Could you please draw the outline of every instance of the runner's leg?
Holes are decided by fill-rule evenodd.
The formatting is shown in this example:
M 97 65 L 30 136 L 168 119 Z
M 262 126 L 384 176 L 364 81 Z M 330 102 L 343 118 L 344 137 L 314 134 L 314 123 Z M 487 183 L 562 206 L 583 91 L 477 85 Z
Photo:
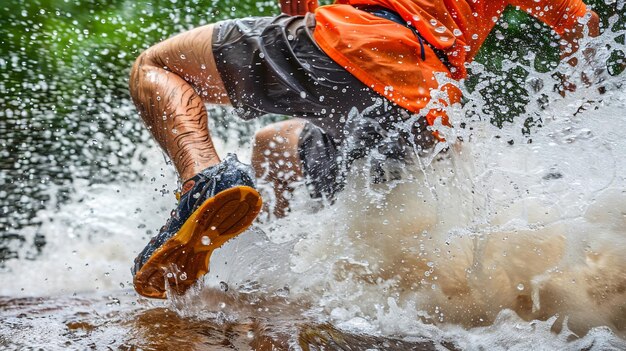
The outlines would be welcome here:
M 276 217 L 283 217 L 286 213 L 289 206 L 288 197 L 292 190 L 291 184 L 303 177 L 298 148 L 299 138 L 306 121 L 298 119 L 294 119 L 271 124 L 265 127 L 256 132 L 253 146 L 252 157 L 252 165 L 255 171 L 257 178 L 267 181 L 273 186 L 275 197 L 273 212 Z
M 206 109 L 203 103 L 226 104 L 230 103 L 213 57 L 212 44 L 213 25 L 207 25 L 175 36 L 156 45 L 143 52 L 136 61 L 132 69 L 129 83 L 131 95 L 146 126 L 173 162 L 182 181 L 190 178 L 202 170 L 221 161 L 214 148 L 209 132 Z

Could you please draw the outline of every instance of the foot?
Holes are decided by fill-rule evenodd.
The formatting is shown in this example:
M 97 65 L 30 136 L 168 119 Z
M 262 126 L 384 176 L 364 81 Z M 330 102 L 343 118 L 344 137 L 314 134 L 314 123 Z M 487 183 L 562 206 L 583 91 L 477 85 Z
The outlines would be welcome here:
M 230 239 L 241 233 L 250 226 L 260 211 L 262 203 L 260 196 L 254 188 L 254 176 L 250 167 L 239 162 L 234 154 L 229 154 L 220 164 L 207 168 L 185 183 L 185 187 L 190 189 L 181 196 L 178 207 L 172 211 L 171 217 L 161 229 L 158 235 L 153 238 L 135 260 L 135 264 L 132 270 L 136 292 L 144 296 L 155 298 L 166 298 L 166 279 L 172 291 L 182 294 L 209 270 L 209 262 L 212 252 Z

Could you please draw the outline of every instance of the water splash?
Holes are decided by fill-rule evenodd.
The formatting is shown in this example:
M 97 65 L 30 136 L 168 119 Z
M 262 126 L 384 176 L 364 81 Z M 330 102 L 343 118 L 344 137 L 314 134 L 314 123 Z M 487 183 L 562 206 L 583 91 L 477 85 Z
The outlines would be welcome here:
M 596 336 L 610 344 L 617 341 L 601 326 L 607 326 L 623 337 L 626 325 L 626 261 L 621 253 L 626 252 L 626 181 L 624 176 L 626 147 L 621 131 L 626 128 L 624 78 L 594 73 L 595 81 L 590 85 L 579 78 L 587 69 L 562 67 L 579 88 L 564 98 L 549 89 L 540 89 L 542 101 L 528 107 L 526 114 L 543 122 L 531 136 L 521 133 L 523 122 L 500 129 L 478 118 L 460 119 L 452 122 L 466 126 L 448 131 L 449 150 L 422 168 L 413 170 L 414 179 L 372 186 L 361 174 L 355 174 L 334 205 L 317 211 L 311 209 L 302 193 L 293 216 L 261 227 L 268 236 L 264 249 L 289 243 L 294 245 L 288 258 L 269 272 L 251 266 L 217 266 L 212 274 L 229 275 L 232 280 L 245 279 L 240 272 L 251 272 L 263 286 L 289 285 L 292 296 L 306 296 L 338 325 L 363 325 L 386 334 L 418 335 L 432 338 L 426 323 L 441 325 L 462 325 L 478 333 L 488 333 L 488 326 L 508 328 L 512 314 L 532 322 L 529 326 L 542 326 L 546 331 L 562 329 L 560 343 L 566 344 L 570 334 Z M 533 73 L 528 81 L 541 79 L 547 87 L 559 83 L 549 74 Z M 610 53 L 592 40 L 598 61 L 602 62 Z M 478 115 L 467 106 L 457 116 Z M 250 253 L 244 262 L 254 261 L 250 256 L 262 258 L 266 255 Z M 406 316 L 397 323 L 389 323 L 400 315 Z M 481 97 L 467 93 L 480 104 Z M 613 36 L 595 39 L 601 43 Z M 586 310 L 594 305 L 593 315 Z M 226 255 L 239 256 L 235 250 Z

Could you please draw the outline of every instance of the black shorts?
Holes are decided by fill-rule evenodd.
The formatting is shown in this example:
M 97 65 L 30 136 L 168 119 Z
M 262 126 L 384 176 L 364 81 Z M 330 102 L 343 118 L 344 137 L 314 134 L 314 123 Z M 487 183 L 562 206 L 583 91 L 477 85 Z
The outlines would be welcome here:
M 245 119 L 252 119 L 270 113 L 302 118 L 309 122 L 300 139 L 300 154 L 305 174 L 315 188 L 313 196 L 332 195 L 336 191 L 331 189 L 338 180 L 342 163 L 363 155 L 381 138 L 379 131 L 392 129 L 395 122 L 409 119 L 410 112 L 388 101 L 353 76 L 324 53 L 317 45 L 312 36 L 316 24 L 313 13 L 305 16 L 288 16 L 247 18 L 223 21 L 216 24 L 213 34 L 213 50 L 216 64 L 231 102 L 238 116 Z M 419 144 L 423 146 L 432 142 L 432 137 L 420 120 L 419 125 Z M 344 150 L 348 143 L 360 150 Z M 356 136 L 358 143 L 349 143 Z

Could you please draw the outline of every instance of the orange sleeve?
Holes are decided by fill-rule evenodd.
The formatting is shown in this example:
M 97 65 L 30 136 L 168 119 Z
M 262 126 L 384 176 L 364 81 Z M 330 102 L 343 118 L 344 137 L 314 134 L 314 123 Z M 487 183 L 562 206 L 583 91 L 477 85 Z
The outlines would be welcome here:
M 545 23 L 559 34 L 562 35 L 566 29 L 570 29 L 576 25 L 578 19 L 584 16 L 587 11 L 586 5 L 580 0 L 511 0 L 510 4 L 519 7 L 534 17 Z

